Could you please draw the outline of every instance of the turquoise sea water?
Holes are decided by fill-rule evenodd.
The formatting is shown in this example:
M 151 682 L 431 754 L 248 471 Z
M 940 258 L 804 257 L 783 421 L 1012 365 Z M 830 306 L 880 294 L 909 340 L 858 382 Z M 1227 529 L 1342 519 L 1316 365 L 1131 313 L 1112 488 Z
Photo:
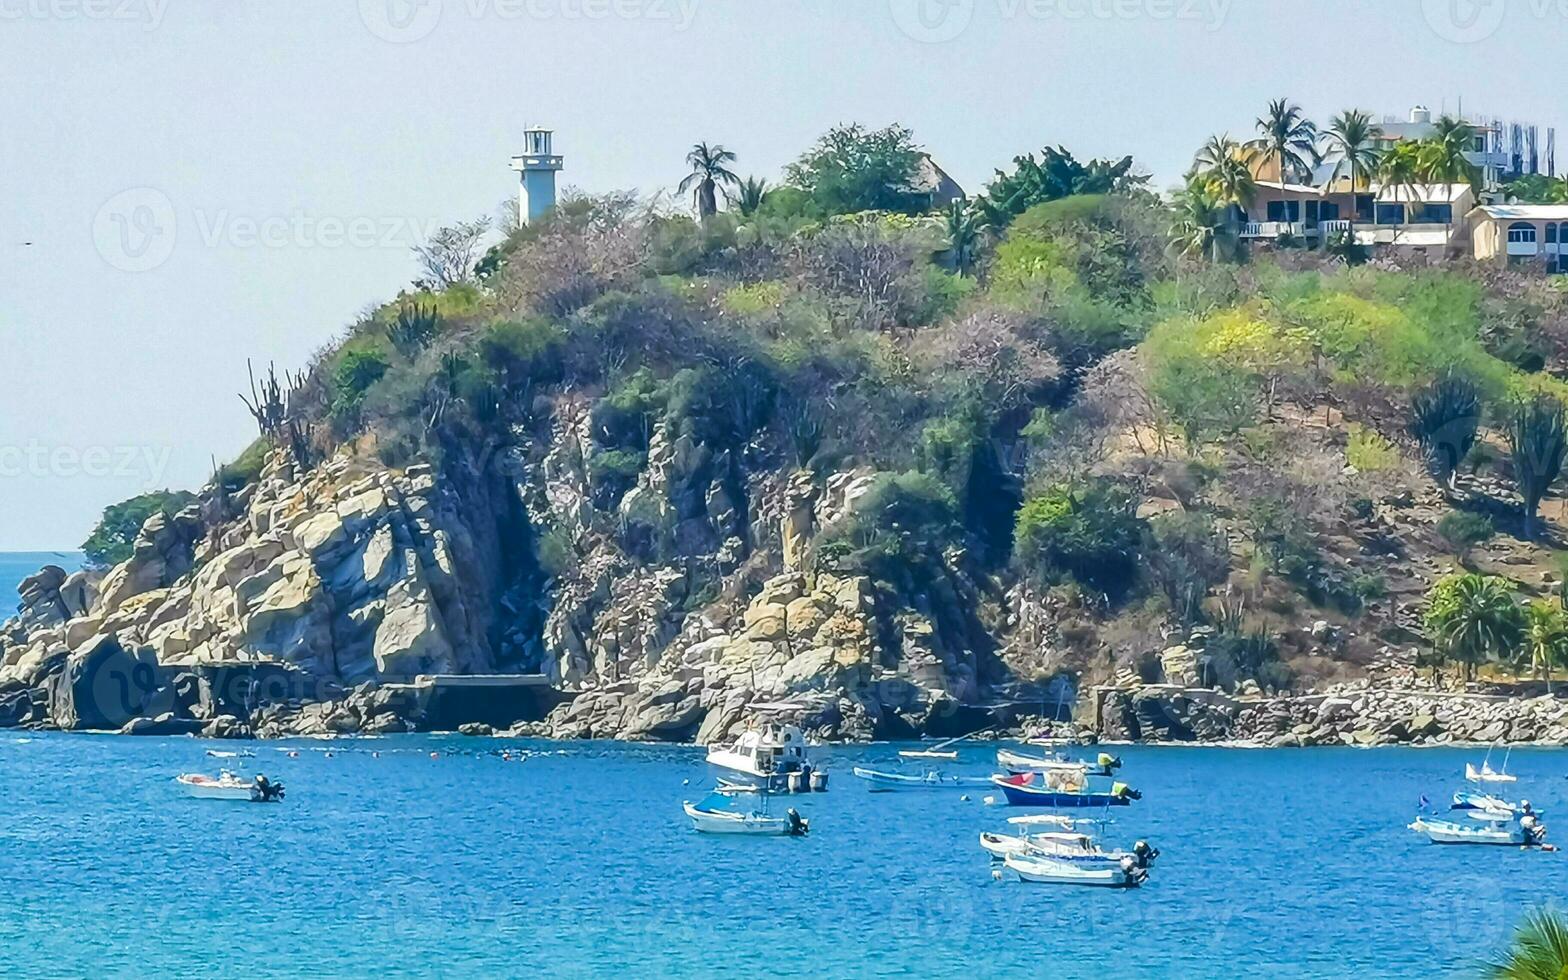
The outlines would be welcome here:
M 1122 892 L 994 882 L 977 833 L 1001 827 L 1009 811 L 943 791 L 868 795 L 848 767 L 892 758 L 891 745 L 826 749 L 831 791 L 793 799 L 814 827 L 808 839 L 721 839 L 692 833 L 678 804 L 701 796 L 708 784 L 699 749 L 598 743 L 516 743 L 534 754 L 520 765 L 477 754 L 504 743 L 453 736 L 322 742 L 256 744 L 248 765 L 288 784 L 287 803 L 268 806 L 184 799 L 169 782 L 180 770 L 217 770 L 204 741 L 0 732 L 0 941 L 11 975 L 476 976 L 883 976 L 1214 977 L 1465 976 L 1502 941 L 1525 908 L 1565 894 L 1568 855 L 1428 845 L 1405 829 L 1420 794 L 1446 799 L 1471 751 L 1410 749 L 1279 751 L 1131 747 L 1119 750 L 1145 799 L 1117 812 L 1111 844 L 1147 837 L 1164 851 L 1144 889 Z M 1531 749 L 1513 753 L 1509 768 L 1527 774 L 1517 790 L 1558 819 L 1568 820 L 1568 754 Z M 966 748 L 967 770 L 983 770 L 990 747 Z
M 0 552 L 0 620 L 7 618 L 14 612 L 18 604 L 17 587 L 23 579 L 31 575 L 47 564 L 56 564 L 70 572 L 82 566 L 83 555 L 79 552 Z

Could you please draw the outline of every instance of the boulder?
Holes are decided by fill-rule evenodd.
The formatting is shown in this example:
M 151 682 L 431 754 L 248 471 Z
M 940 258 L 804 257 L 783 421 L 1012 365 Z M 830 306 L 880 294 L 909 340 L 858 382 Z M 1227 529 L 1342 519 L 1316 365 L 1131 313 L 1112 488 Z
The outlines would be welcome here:
M 137 736 L 161 736 L 194 735 L 203 731 L 206 725 L 202 721 L 186 718 L 179 718 L 169 711 L 152 718 L 146 717 L 133 718 L 120 728 L 119 734 Z

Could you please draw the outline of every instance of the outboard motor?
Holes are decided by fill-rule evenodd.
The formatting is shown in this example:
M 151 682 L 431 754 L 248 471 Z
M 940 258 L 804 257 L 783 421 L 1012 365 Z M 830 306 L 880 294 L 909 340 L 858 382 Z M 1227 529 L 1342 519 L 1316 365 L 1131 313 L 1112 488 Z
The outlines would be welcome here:
M 809 830 L 809 822 L 801 816 L 795 808 L 789 808 L 786 814 L 789 825 L 789 832 L 790 836 L 805 836 Z
M 283 784 L 270 782 L 264 774 L 257 774 L 252 789 L 252 800 L 256 802 L 280 802 L 284 799 L 285 789 Z
M 1122 768 L 1123 763 L 1120 758 L 1108 753 L 1100 753 L 1098 757 L 1098 764 L 1101 769 L 1107 776 Z
M 1115 783 L 1112 789 L 1112 795 L 1134 801 L 1141 800 L 1142 796 L 1142 792 L 1122 783 Z
M 1146 841 L 1140 839 L 1133 846 L 1132 853 L 1138 868 L 1148 868 L 1159 856 L 1159 850 L 1150 846 Z

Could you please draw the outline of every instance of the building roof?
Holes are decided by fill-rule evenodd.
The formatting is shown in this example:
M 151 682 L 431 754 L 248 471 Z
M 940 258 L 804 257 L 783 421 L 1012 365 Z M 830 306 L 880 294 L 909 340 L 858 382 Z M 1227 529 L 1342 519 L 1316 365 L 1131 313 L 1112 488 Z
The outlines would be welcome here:
M 1457 202 L 1472 191 L 1466 183 L 1401 186 L 1387 186 L 1379 182 L 1373 182 L 1368 191 L 1376 196 L 1377 202 L 1396 203 L 1430 203 Z M 1257 187 L 1271 189 L 1294 195 L 1323 197 L 1329 194 L 1349 194 L 1350 190 L 1332 190 L 1328 188 L 1270 181 L 1255 181 Z
M 933 159 L 929 154 L 921 154 L 914 181 L 914 190 L 919 193 L 932 195 L 934 204 L 943 205 L 955 200 L 962 200 L 966 198 L 965 192 Z
M 1550 205 L 1526 204 L 1509 204 L 1505 205 L 1486 205 L 1478 209 L 1497 220 L 1554 220 L 1559 221 L 1568 220 L 1568 204 Z

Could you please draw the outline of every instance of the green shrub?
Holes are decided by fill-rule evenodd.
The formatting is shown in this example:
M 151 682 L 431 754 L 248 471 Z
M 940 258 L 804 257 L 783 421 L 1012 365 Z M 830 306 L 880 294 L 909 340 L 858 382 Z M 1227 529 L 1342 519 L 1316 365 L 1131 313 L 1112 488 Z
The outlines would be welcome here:
M 1363 426 L 1353 424 L 1348 427 L 1347 462 L 1359 472 L 1368 473 L 1391 469 L 1398 465 L 1400 458 L 1397 448 L 1389 441 L 1374 431 Z
M 574 572 L 577 566 L 577 558 L 569 533 L 561 526 L 551 525 L 543 529 L 536 539 L 537 560 L 541 569 L 553 579 L 561 579 Z
M 1487 515 L 1465 511 L 1453 511 L 1441 518 L 1436 527 L 1437 533 L 1449 547 L 1455 556 L 1462 559 L 1466 558 L 1474 547 L 1491 539 L 1496 532 L 1492 521 Z
M 160 490 L 140 495 L 107 507 L 91 535 L 81 546 L 89 565 L 103 567 L 119 564 L 131 556 L 133 544 L 143 524 L 155 514 L 172 515 L 195 501 L 195 495 L 185 491 Z
M 216 476 L 217 481 L 228 492 L 233 493 L 258 480 L 272 447 L 270 441 L 264 437 L 260 437 L 255 440 L 233 461 L 220 467 Z
M 560 378 L 563 335 L 556 325 L 542 318 L 497 321 L 486 328 L 480 339 L 479 347 L 482 358 L 497 373 L 502 384 L 515 388 L 528 383 L 547 384 Z
M 1135 582 L 1140 542 L 1145 532 L 1145 523 L 1136 516 L 1136 501 L 1126 489 L 1110 483 L 1098 483 L 1082 488 L 1059 488 L 1027 500 L 1018 514 L 1014 539 L 1015 559 L 1023 571 L 1040 584 L 1053 584 L 1069 579 L 1115 599 L 1125 594 Z
M 379 349 L 367 347 L 348 347 L 342 351 L 332 371 L 331 378 L 332 399 L 330 409 L 334 418 L 342 422 L 348 422 L 356 416 L 366 393 L 388 371 L 389 361 Z
M 595 452 L 588 459 L 589 480 L 593 490 L 596 505 L 603 509 L 613 508 L 635 484 L 645 464 L 645 454 L 632 450 L 618 450 L 612 449 Z
M 652 372 L 644 368 L 636 371 L 621 381 L 596 403 L 592 411 L 593 436 L 602 445 L 613 448 L 633 448 L 646 451 L 657 419 L 662 414 L 668 401 L 668 385 L 655 377 Z
M 1179 512 L 1159 516 L 1148 522 L 1151 542 L 1144 550 L 1147 572 L 1164 593 L 1174 614 L 1185 623 L 1197 622 L 1202 616 L 1202 603 L 1210 587 L 1225 582 L 1230 572 L 1230 554 L 1227 540 L 1209 516 L 1200 513 Z
M 880 580 L 908 590 L 935 581 L 942 575 L 942 552 L 962 538 L 956 501 L 948 486 L 931 474 L 915 472 L 881 474 L 866 493 L 856 501 L 849 517 L 823 534 L 817 546 L 817 561 L 842 569 L 862 571 Z

